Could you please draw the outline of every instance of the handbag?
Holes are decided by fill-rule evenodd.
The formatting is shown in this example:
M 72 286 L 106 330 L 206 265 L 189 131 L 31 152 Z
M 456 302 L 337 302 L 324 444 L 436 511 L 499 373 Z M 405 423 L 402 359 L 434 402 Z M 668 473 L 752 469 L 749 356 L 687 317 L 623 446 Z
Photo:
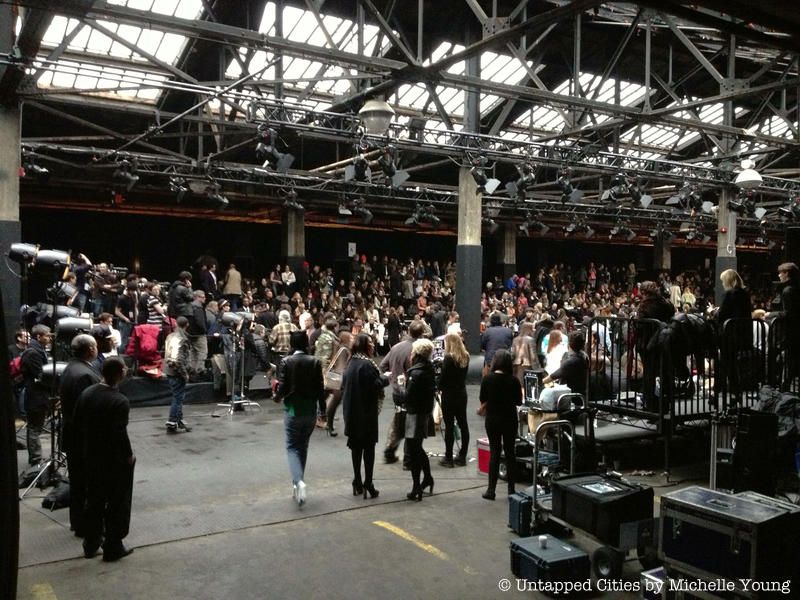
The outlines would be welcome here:
M 340 355 L 346 348 L 340 348 L 326 370 L 324 377 L 324 389 L 336 391 L 340 390 L 342 385 L 343 374 L 336 371 L 333 368 L 337 362 Z

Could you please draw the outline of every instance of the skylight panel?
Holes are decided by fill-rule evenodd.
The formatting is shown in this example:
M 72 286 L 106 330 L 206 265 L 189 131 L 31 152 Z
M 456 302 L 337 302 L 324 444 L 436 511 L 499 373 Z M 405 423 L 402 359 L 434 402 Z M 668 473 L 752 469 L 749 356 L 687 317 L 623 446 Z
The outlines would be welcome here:
M 420 109 L 422 108 L 423 101 L 427 98 L 427 89 L 421 84 L 403 84 L 398 88 L 397 95 L 397 105 Z

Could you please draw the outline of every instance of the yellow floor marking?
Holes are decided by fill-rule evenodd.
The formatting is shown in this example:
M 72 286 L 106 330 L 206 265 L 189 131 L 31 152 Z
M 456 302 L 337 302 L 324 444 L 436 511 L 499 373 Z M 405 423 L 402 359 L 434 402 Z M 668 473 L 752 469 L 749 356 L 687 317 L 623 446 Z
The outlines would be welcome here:
M 393 533 L 399 537 L 414 544 L 421 549 L 445 561 L 449 561 L 448 555 L 434 546 L 423 541 L 402 529 L 388 522 L 382 521 L 374 521 L 373 524 L 383 528 Z
M 52 587 L 48 584 L 36 584 L 32 586 L 31 591 L 33 600 L 57 600 L 57 597 Z

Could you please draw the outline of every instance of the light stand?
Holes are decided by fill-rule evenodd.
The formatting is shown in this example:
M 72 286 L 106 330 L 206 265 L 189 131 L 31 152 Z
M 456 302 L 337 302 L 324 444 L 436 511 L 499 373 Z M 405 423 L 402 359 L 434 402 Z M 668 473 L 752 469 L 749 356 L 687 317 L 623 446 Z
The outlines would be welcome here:
M 237 406 L 244 408 L 253 406 L 261 408 L 259 403 L 246 398 L 244 393 L 245 373 L 245 338 L 243 330 L 252 324 L 252 315 L 248 313 L 223 313 L 223 324 L 230 326 L 231 344 L 230 376 L 231 380 L 231 389 L 228 403 L 218 403 L 218 406 L 227 406 L 227 414 L 231 415 L 237 410 Z M 237 374 L 239 378 L 239 396 L 236 392 Z M 237 361 L 239 364 L 237 373 Z
M 50 456 L 46 462 L 40 466 L 39 471 L 36 476 L 28 486 L 20 495 L 20 500 L 24 499 L 31 489 L 39 484 L 45 474 L 48 475 L 39 487 L 45 487 L 56 484 L 63 479 L 58 470 L 66 467 L 66 458 L 61 448 L 61 418 L 58 391 L 58 381 L 59 373 L 56 358 L 56 332 L 58 328 L 56 317 L 56 297 L 54 293 L 51 298 L 53 330 L 51 336 L 50 346 L 51 350 L 52 376 L 50 388 L 50 431 L 51 449 Z M 37 246 L 37 254 L 40 258 L 40 264 L 47 264 L 54 268 L 54 287 L 58 285 L 59 281 L 64 278 L 59 276 L 59 269 L 64 270 L 68 268 L 70 263 L 69 252 L 63 253 L 62 257 L 58 251 L 39 251 Z

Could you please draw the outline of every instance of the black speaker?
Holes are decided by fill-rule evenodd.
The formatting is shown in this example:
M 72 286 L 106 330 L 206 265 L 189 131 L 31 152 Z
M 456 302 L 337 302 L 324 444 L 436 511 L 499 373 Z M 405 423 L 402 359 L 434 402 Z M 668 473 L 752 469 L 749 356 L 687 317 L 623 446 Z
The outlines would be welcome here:
M 800 227 L 787 227 L 785 231 L 785 261 L 800 264 Z
M 774 414 L 744 409 L 738 412 L 736 436 L 733 457 L 734 491 L 754 491 L 771 497 L 775 494 L 778 470 L 777 457 L 778 431 L 778 417 Z

